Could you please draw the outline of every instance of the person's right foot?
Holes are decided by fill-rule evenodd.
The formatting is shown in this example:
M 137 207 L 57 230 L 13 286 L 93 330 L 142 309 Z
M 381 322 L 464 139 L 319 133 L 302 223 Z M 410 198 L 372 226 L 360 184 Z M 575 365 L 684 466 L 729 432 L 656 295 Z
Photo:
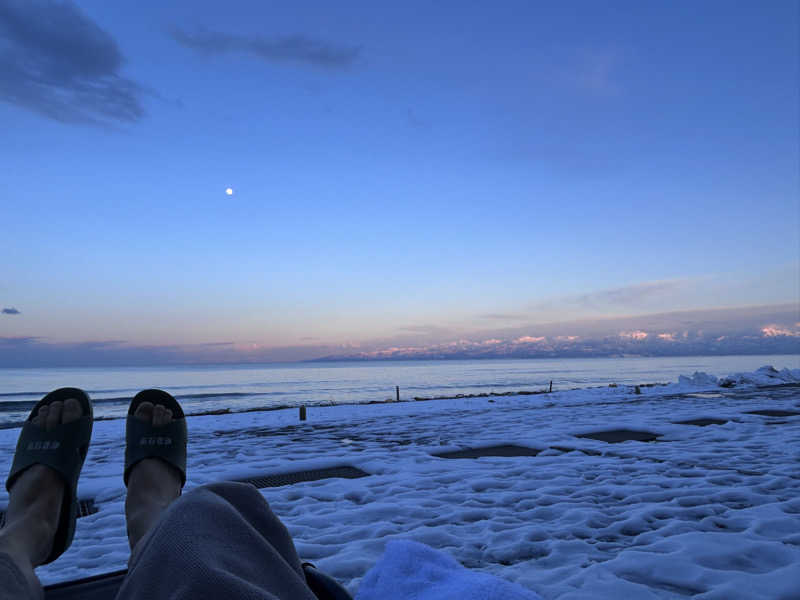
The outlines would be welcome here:
M 24 471 L 15 479 L 9 493 L 9 503 L 4 527 L 0 532 L 0 551 L 7 553 L 18 563 L 25 564 L 35 567 L 43 563 L 51 553 L 55 535 L 58 527 L 64 493 L 64 481 L 54 469 L 41 464 L 35 464 Z M 55 401 L 40 408 L 31 420 L 33 424 L 47 430 L 53 430 L 58 425 L 68 423 L 79 419 L 83 413 L 81 405 L 78 400 L 71 398 L 64 401 Z
M 125 506 L 129 543 L 132 550 L 156 522 L 163 511 L 181 494 L 181 477 L 178 469 L 158 458 L 146 458 L 135 464 L 128 477 L 128 488 Z M 172 411 L 159 404 L 154 405 L 149 402 L 141 402 L 133 416 L 145 422 L 150 422 L 155 428 L 169 424 L 173 418 Z

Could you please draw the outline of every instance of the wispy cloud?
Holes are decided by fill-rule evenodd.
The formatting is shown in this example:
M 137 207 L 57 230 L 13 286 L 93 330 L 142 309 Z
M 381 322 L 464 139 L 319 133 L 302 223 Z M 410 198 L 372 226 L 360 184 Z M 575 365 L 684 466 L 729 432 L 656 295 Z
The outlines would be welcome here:
M 0 337 L 0 347 L 11 348 L 19 347 L 37 343 L 43 338 L 36 336 L 16 336 L 12 337 Z
M 114 39 L 84 14 L 71 2 L 59 2 L 52 0 L 0 0 L 0 100 L 22 107 L 58 121 L 72 123 L 104 124 L 137 121 L 146 114 L 140 99 L 145 90 L 135 82 L 120 75 L 123 57 Z
M 7 307 L 9 308 L 3 308 L 1 312 L 2 314 L 9 315 L 18 315 L 22 313 L 17 309 L 12 307 Z
M 41 337 L 20 337 L 0 337 L 0 364 L 10 367 L 25 366 L 74 366 L 200 364 L 227 363 L 258 363 L 280 361 L 305 360 L 342 351 L 344 346 L 303 346 L 267 347 L 252 343 L 216 342 L 192 345 L 138 345 L 119 340 L 105 340 L 78 342 L 53 342 Z
M 478 319 L 501 321 L 520 321 L 529 319 L 531 315 L 527 315 L 518 313 L 488 313 L 486 314 L 478 315 Z
M 583 309 L 612 309 L 616 308 L 633 309 L 641 308 L 649 302 L 663 298 L 687 286 L 690 280 L 682 279 L 672 279 L 659 281 L 645 282 L 583 294 L 555 298 L 534 304 L 533 308 L 537 310 L 551 310 L 555 308 L 573 307 Z
M 444 327 L 433 325 L 410 325 L 398 328 L 398 332 L 406 333 L 428 335 L 439 335 L 452 333 L 450 329 Z
M 633 306 L 644 300 L 673 291 L 685 285 L 685 280 L 667 280 L 663 281 L 647 282 L 605 290 L 593 293 L 576 296 L 576 302 L 586 307 L 605 306 L 611 305 L 616 306 Z
M 294 62 L 327 69 L 340 69 L 349 67 L 356 61 L 360 53 L 360 48 L 356 46 L 340 44 L 315 39 L 301 35 L 293 35 L 278 37 L 226 33 L 217 31 L 204 30 L 189 32 L 176 27 L 170 30 L 169 34 L 178 43 L 193 50 L 207 54 L 223 54 L 234 53 L 249 54 L 267 62 Z

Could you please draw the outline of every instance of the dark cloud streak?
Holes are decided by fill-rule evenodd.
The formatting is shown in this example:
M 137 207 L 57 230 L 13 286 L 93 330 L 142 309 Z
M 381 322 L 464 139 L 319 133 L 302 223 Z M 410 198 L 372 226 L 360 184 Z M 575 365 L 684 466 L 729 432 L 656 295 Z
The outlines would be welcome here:
M 238 349 L 232 342 L 215 342 L 192 345 L 137 345 L 119 340 L 106 340 L 79 342 L 51 342 L 43 337 L 0 337 L 0 367 L 65 367 L 88 366 L 151 366 L 158 365 L 263 363 L 287 361 L 301 361 L 323 356 L 342 349 L 341 347 L 320 345 L 275 347 L 259 347 L 247 350 Z
M 188 32 L 174 27 L 169 33 L 176 42 L 183 46 L 205 54 L 216 54 L 239 53 L 250 54 L 269 62 L 293 62 L 304 63 L 312 66 L 331 69 L 341 69 L 351 66 L 360 55 L 360 48 L 355 46 L 339 45 L 298 35 L 270 38 L 263 36 L 252 36 L 204 30 L 193 32 Z
M 530 319 L 530 315 L 521 314 L 515 313 L 490 313 L 486 314 L 478 315 L 479 319 L 491 320 L 506 321 L 521 321 Z
M 584 294 L 555 298 L 532 305 L 534 310 L 552 310 L 556 308 L 567 306 L 575 306 L 587 309 L 603 309 L 611 307 L 634 308 L 641 308 L 643 304 L 649 301 L 661 299 L 687 285 L 689 281 L 682 279 L 646 282 Z
M 597 304 L 606 305 L 620 305 L 625 306 L 634 305 L 645 299 L 672 291 L 685 283 L 681 280 L 648 282 L 606 290 L 592 294 L 581 295 L 577 299 L 577 303 L 589 307 Z
M 17 309 L 12 307 L 11 307 L 7 308 L 3 308 L 1 312 L 6 315 L 18 315 L 22 313 Z
M 84 14 L 71 2 L 57 2 L 50 0 L 0 0 L 0 100 L 25 108 L 60 122 L 98 125 L 135 122 L 146 114 L 141 102 L 144 90 L 139 84 L 118 74 L 125 60 L 114 39 Z

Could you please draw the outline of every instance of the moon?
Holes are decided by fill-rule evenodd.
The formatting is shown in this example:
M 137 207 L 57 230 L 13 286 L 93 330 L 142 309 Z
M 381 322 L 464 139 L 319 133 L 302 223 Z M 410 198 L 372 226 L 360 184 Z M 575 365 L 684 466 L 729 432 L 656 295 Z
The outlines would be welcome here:
M 229 196 L 233 195 L 234 192 L 232 188 L 228 187 L 227 189 L 226 187 L 225 193 Z

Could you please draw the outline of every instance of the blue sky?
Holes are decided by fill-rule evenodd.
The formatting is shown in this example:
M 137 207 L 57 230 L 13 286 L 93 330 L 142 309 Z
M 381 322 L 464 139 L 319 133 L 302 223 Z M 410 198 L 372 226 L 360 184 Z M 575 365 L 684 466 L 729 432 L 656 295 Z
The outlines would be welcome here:
M 798 173 L 798 6 L 796 2 L 562 2 L 322 3 L 210 2 L 0 1 L 0 104 L 3 223 L 0 305 L 20 314 L 0 314 L 0 337 L 58 344 L 112 341 L 143 347 L 231 342 L 238 347 L 270 348 L 382 343 L 424 330 L 428 344 L 513 327 L 689 310 L 798 304 L 800 296 L 800 177 Z

